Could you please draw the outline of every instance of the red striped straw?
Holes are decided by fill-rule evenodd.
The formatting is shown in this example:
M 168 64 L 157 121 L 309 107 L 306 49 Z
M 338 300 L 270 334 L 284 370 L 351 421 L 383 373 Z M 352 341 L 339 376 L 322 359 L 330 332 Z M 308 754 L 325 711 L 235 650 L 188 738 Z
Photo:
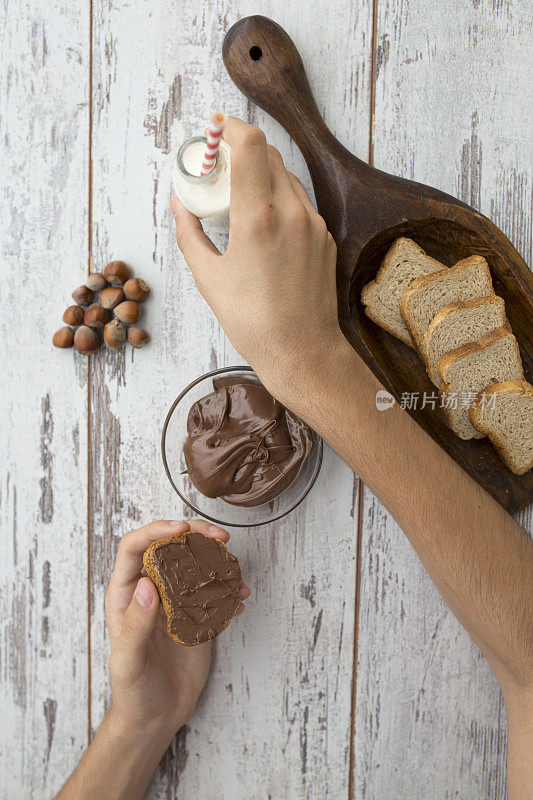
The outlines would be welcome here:
M 207 131 L 207 143 L 200 174 L 204 175 L 211 171 L 215 163 L 226 120 L 226 115 L 220 111 L 216 111 L 213 115 Z

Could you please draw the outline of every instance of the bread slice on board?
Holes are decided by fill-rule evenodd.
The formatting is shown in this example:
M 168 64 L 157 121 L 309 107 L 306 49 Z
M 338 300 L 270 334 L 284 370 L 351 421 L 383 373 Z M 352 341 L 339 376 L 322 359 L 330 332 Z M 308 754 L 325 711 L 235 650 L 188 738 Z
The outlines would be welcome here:
M 533 468 L 533 386 L 525 381 L 505 381 L 487 387 L 479 393 L 469 409 L 470 421 L 478 431 L 490 437 L 491 441 L 511 471 L 520 476 Z
M 488 296 L 494 294 L 490 272 L 487 262 L 483 257 L 474 255 L 460 261 L 452 267 L 417 279 L 402 297 L 400 307 L 402 317 L 416 346 L 420 350 L 423 337 L 436 314 L 448 303 L 469 300 Z
M 437 369 L 438 362 L 443 355 L 467 343 L 476 341 L 483 336 L 496 328 L 506 326 L 505 304 L 503 299 L 495 295 L 487 297 L 447 304 L 439 311 L 430 324 L 422 339 L 420 347 L 420 354 L 426 366 L 427 373 L 434 384 L 439 387 L 441 381 Z
M 470 421 L 468 413 L 469 407 L 479 392 L 492 383 L 511 380 L 523 380 L 523 369 L 517 341 L 514 335 L 505 328 L 497 328 L 484 336 L 475 343 L 468 343 L 442 356 L 438 364 L 438 369 L 442 382 L 440 393 L 442 401 L 450 426 L 458 436 L 464 439 L 481 438 L 485 435 L 474 428 Z
M 367 284 L 361 292 L 361 301 L 364 306 L 366 315 L 383 328 L 413 348 L 413 342 L 400 313 L 400 303 L 402 296 L 415 279 L 427 274 L 437 272 L 447 268 L 442 263 L 426 255 L 425 251 L 409 238 L 401 237 L 394 241 L 385 256 L 375 279 Z

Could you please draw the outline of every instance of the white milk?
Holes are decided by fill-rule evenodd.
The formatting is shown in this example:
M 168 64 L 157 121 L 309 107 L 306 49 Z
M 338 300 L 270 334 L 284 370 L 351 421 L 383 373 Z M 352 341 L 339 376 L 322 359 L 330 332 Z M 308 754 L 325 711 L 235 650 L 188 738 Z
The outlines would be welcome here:
M 174 170 L 174 184 L 176 193 L 183 205 L 192 213 L 199 218 L 213 217 L 225 217 L 229 216 L 230 196 L 230 156 L 231 148 L 226 142 L 221 141 L 215 165 L 207 175 L 200 175 L 205 148 L 206 138 L 202 136 L 190 139 L 183 143 L 178 153 Z

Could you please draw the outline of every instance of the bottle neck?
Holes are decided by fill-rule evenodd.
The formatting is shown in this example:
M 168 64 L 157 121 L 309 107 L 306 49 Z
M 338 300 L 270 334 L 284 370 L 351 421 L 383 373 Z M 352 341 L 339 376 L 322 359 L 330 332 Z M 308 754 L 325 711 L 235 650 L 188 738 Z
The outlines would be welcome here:
M 189 139 L 184 142 L 179 149 L 177 156 L 177 170 L 184 180 L 193 185 L 200 186 L 208 185 L 213 182 L 218 178 L 221 168 L 222 159 L 220 148 L 217 154 L 214 165 L 210 171 L 203 175 L 200 174 L 207 141 L 206 137 L 202 136 L 197 136 Z

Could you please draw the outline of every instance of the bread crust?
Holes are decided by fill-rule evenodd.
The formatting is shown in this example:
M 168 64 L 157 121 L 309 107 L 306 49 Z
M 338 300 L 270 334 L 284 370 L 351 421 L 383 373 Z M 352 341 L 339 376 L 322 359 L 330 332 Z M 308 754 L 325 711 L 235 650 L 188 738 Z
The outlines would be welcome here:
M 444 386 L 448 386 L 446 379 L 447 371 L 452 364 L 459 359 L 467 355 L 483 350 L 487 347 L 504 338 L 508 338 L 514 341 L 517 356 L 521 364 L 521 358 L 518 343 L 513 333 L 506 328 L 502 327 L 498 327 L 485 335 L 475 342 L 465 344 L 443 355 L 439 361 L 438 366 L 438 372 L 443 382 L 441 387 L 444 392 Z M 521 368 L 523 379 L 523 368 Z
M 150 545 L 143 555 L 143 565 L 148 575 L 156 586 L 167 618 L 167 631 L 169 635 L 175 642 L 184 646 L 197 646 L 195 643 L 185 642 L 179 639 L 176 635 L 171 632 L 171 619 L 173 608 L 171 603 L 166 593 L 165 586 L 154 563 L 154 554 L 157 549 L 162 546 L 180 541 L 186 537 L 189 533 L 197 533 L 197 531 L 191 530 L 183 533 L 157 540 Z M 208 538 L 214 538 L 217 543 L 229 552 L 225 543 L 221 540 L 214 537 Z M 237 565 L 240 574 L 240 567 L 237 561 Z
M 514 474 L 523 475 L 533 467 L 533 461 L 524 468 L 518 467 L 515 462 L 504 441 L 498 437 L 489 425 L 483 425 L 480 419 L 480 413 L 487 398 L 493 395 L 512 393 L 533 398 L 533 386 L 525 380 L 513 380 L 489 385 L 479 392 L 468 410 L 470 421 L 474 428 L 485 435 L 489 436 L 492 443 L 506 465 Z
M 413 339 L 409 335 L 405 336 L 401 336 L 398 332 L 381 319 L 376 311 L 371 310 L 368 304 L 372 303 L 371 293 L 383 283 L 391 262 L 394 258 L 398 248 L 405 244 L 407 244 L 421 256 L 430 260 L 437 264 L 441 264 L 437 260 L 428 255 L 416 242 L 408 237 L 397 237 L 385 255 L 374 279 L 364 286 L 361 291 L 360 298 L 367 316 L 373 321 L 396 338 L 403 342 L 411 348 L 415 347 Z M 448 269 L 445 265 L 441 265 L 443 268 Z
M 412 247 L 418 251 L 421 256 L 426 256 L 425 251 L 413 240 L 408 237 L 397 237 L 385 255 L 374 279 L 364 286 L 361 292 L 361 301 L 365 306 L 368 301 L 368 295 L 383 281 L 383 277 L 392 259 L 395 250 L 404 243 L 408 243 Z
M 478 263 L 483 267 L 491 287 L 492 287 L 492 279 L 489 267 L 486 261 L 482 256 L 473 255 L 459 261 L 453 266 L 421 277 L 416 279 L 408 290 L 403 294 L 400 304 L 400 313 L 409 332 L 418 349 L 419 349 L 421 344 L 415 332 L 413 322 L 409 315 L 409 304 L 411 299 L 417 292 L 420 288 L 430 281 L 435 280 L 444 275 L 449 276 L 461 271 L 466 267 L 474 263 Z
M 443 355 L 439 361 L 437 368 L 442 381 L 439 391 L 439 396 L 442 398 L 451 391 L 451 384 L 446 380 L 447 376 L 447 372 L 451 365 L 466 355 L 481 351 L 496 342 L 504 338 L 512 339 L 520 366 L 521 378 L 524 379 L 523 368 L 518 343 L 514 334 L 504 327 L 499 327 L 482 337 L 476 342 L 465 344 Z M 451 428 L 451 415 L 449 409 L 443 408 Z M 461 438 L 460 434 L 454 431 Z
M 377 314 L 373 313 L 369 306 L 365 306 L 365 314 L 374 322 L 380 327 L 392 335 L 400 341 L 404 343 L 412 349 L 415 349 L 415 345 L 412 338 L 407 339 L 407 336 L 400 336 L 398 331 L 392 329 L 392 327 L 383 322 L 381 318 L 378 318 Z M 362 301 L 362 295 L 361 298 Z
M 429 376 L 433 381 L 433 377 L 429 370 L 429 351 L 430 341 L 434 331 L 438 327 L 445 321 L 447 317 L 458 311 L 480 308 L 486 305 L 494 303 L 502 306 L 505 321 L 504 325 L 510 330 L 510 327 L 505 316 L 505 307 L 504 300 L 495 294 L 480 298 L 476 298 L 465 301 L 458 301 L 452 302 L 444 306 L 437 314 L 431 322 L 421 341 L 419 352 L 421 358 L 425 365 Z

